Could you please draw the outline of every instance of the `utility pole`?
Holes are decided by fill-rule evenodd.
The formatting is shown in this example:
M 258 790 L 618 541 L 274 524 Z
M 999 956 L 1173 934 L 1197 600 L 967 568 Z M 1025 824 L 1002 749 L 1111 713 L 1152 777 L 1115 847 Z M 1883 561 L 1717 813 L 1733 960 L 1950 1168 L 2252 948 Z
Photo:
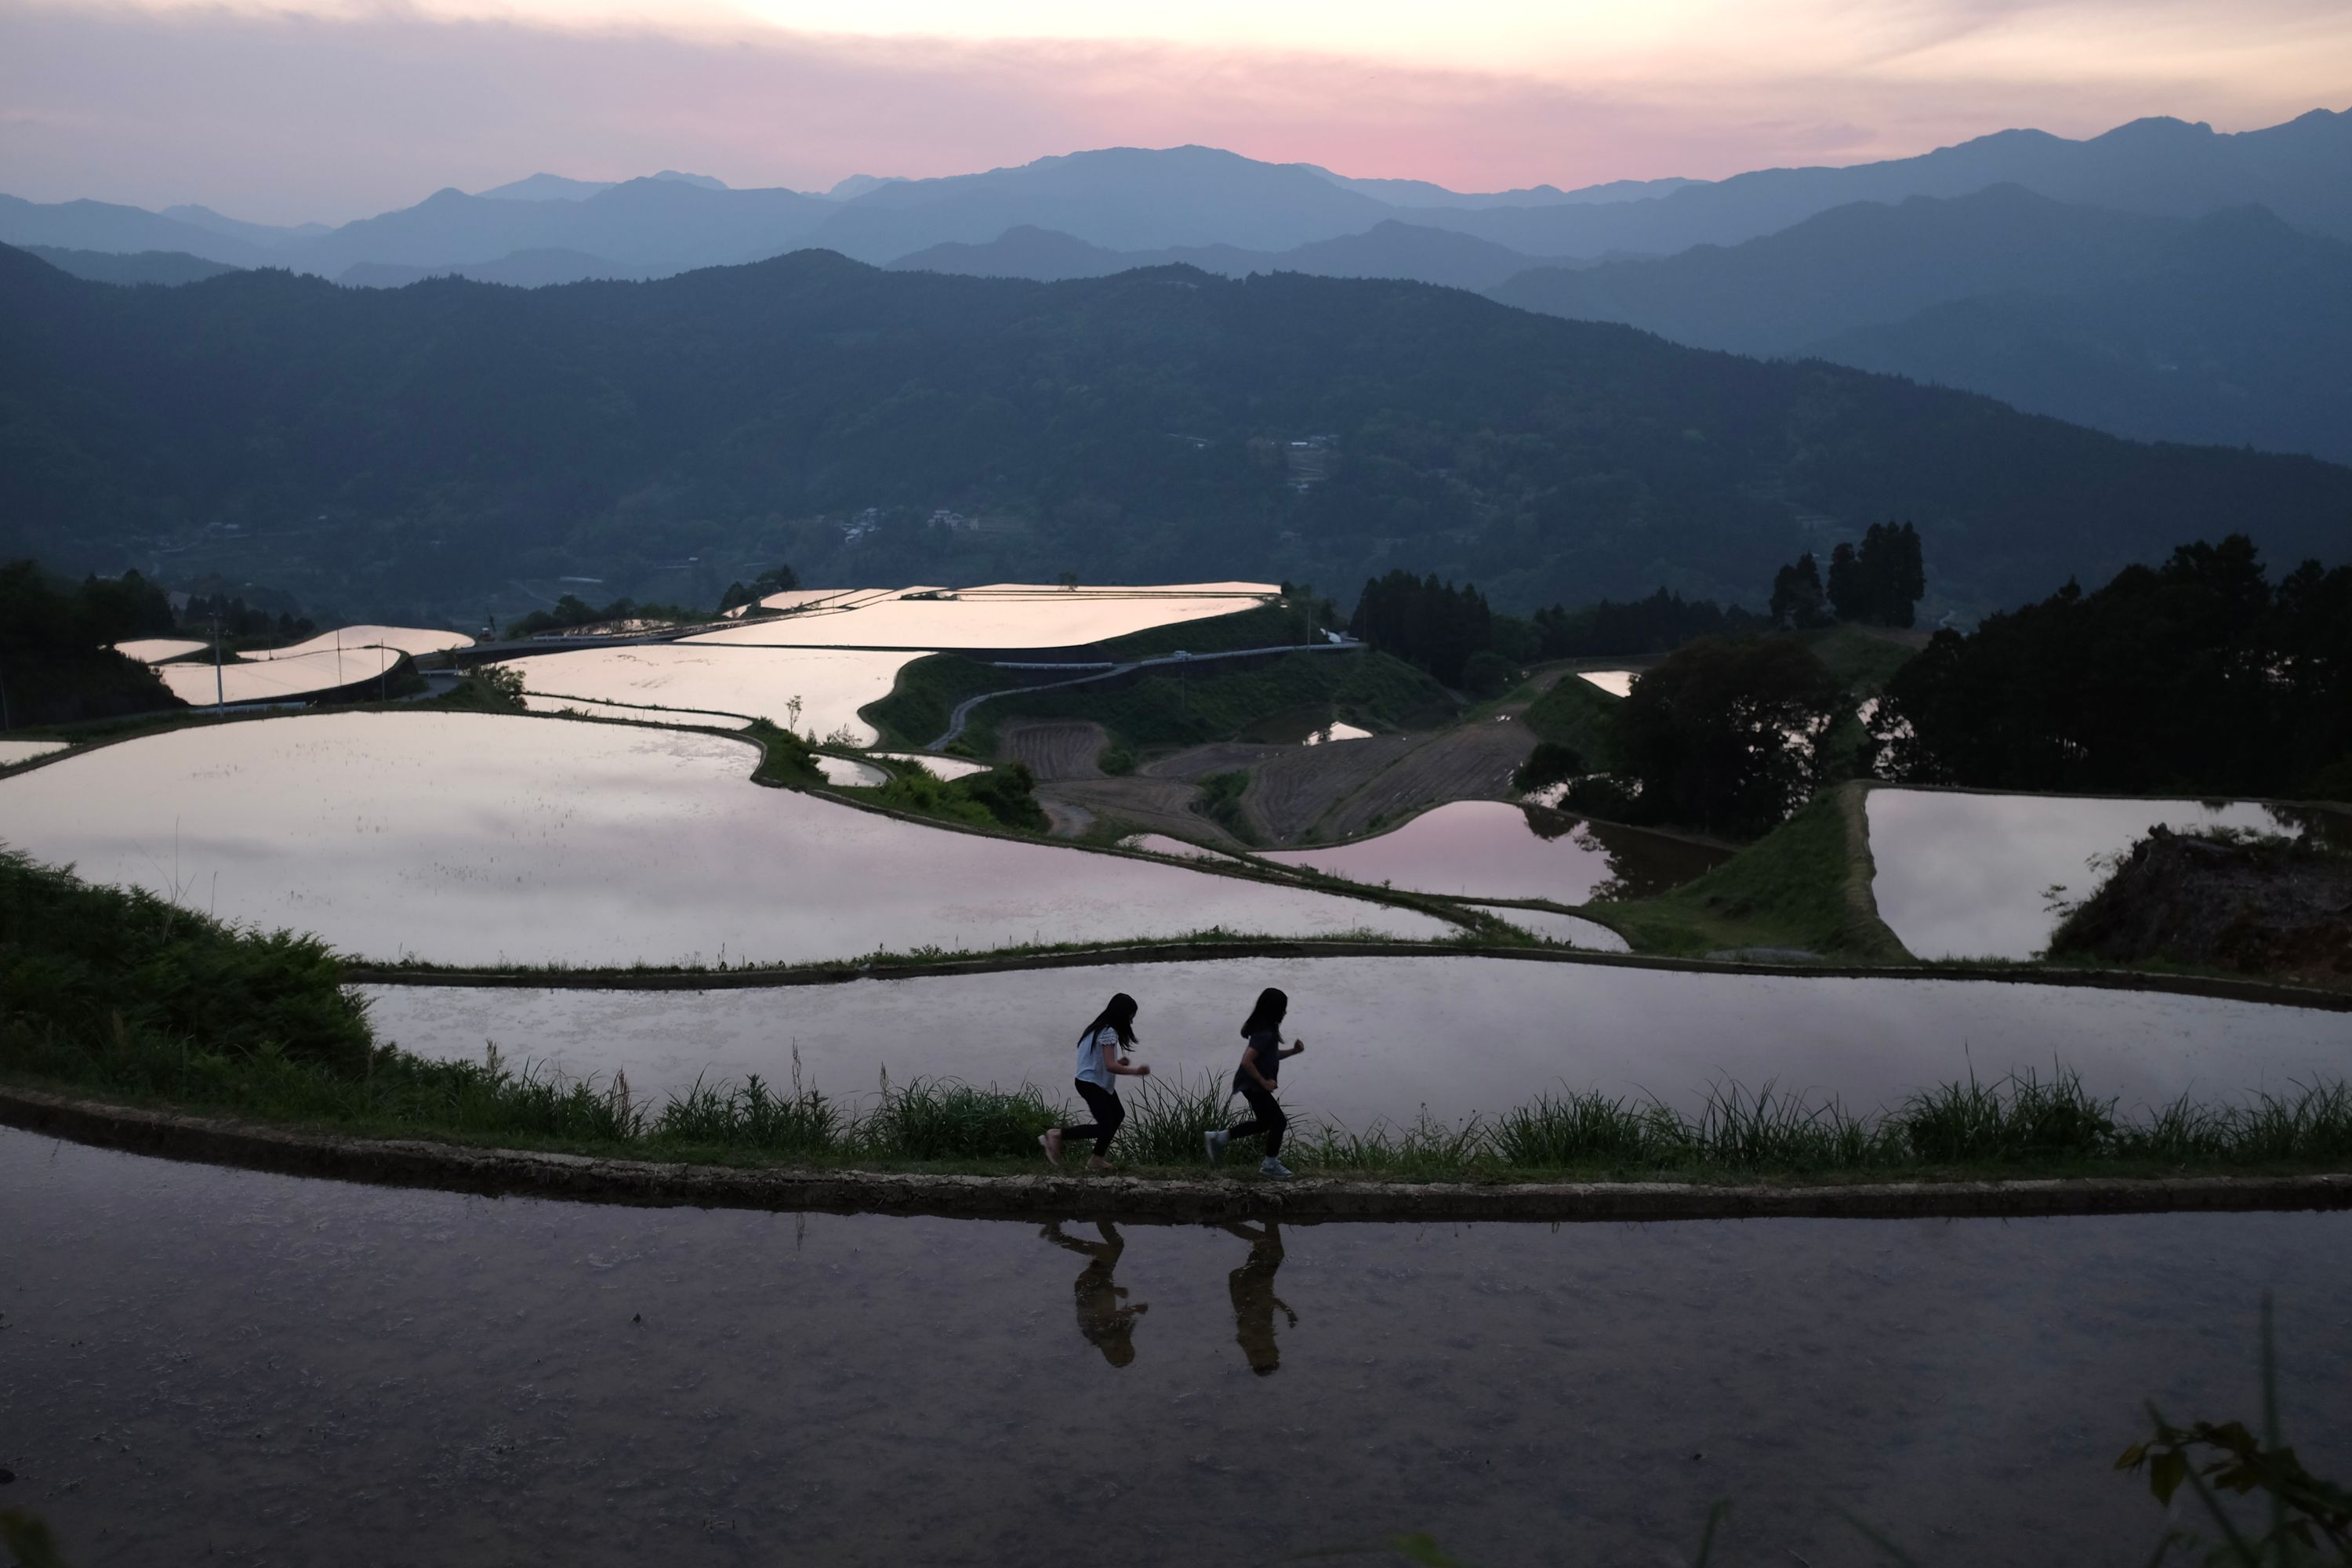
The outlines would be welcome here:
M 215 660 L 216 692 L 215 711 L 216 718 L 225 717 L 225 689 L 222 673 L 222 653 L 219 613 L 215 609 L 212 616 L 212 623 Z

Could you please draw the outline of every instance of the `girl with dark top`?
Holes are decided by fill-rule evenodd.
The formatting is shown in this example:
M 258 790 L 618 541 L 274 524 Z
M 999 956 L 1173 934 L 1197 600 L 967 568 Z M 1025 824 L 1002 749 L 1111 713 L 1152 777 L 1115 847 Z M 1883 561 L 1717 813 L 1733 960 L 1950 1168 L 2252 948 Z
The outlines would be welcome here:
M 1305 1050 L 1303 1040 L 1295 1040 L 1287 1049 L 1282 1044 L 1281 1028 L 1286 1014 L 1287 995 L 1278 988 L 1265 989 L 1240 1032 L 1247 1042 L 1234 1080 L 1234 1089 L 1244 1097 L 1252 1113 L 1248 1120 L 1225 1131 L 1210 1131 L 1203 1136 L 1211 1163 L 1217 1163 L 1226 1145 L 1235 1137 L 1263 1136 L 1265 1153 L 1260 1168 L 1261 1175 L 1286 1180 L 1294 1173 L 1277 1159 L 1287 1120 L 1276 1097 L 1280 1062 Z
M 1108 1151 L 1126 1115 L 1115 1087 L 1116 1076 L 1150 1076 L 1150 1066 L 1132 1062 L 1124 1052 L 1139 1039 L 1132 1027 L 1139 1005 L 1129 994 L 1116 994 L 1078 1038 L 1074 1085 L 1095 1120 L 1091 1124 L 1048 1130 L 1038 1139 L 1050 1163 L 1059 1166 L 1066 1141 L 1092 1138 L 1096 1148 L 1086 1167 L 1095 1173 L 1108 1173 Z

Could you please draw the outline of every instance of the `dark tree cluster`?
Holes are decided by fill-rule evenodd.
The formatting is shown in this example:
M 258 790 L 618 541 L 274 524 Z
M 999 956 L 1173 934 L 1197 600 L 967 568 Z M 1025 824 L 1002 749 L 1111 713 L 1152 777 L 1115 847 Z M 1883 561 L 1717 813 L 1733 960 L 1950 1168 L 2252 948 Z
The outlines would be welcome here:
M 1550 658 L 1629 656 L 1669 652 L 1697 637 L 1740 634 L 1765 629 L 1765 619 L 1736 605 L 1726 606 L 1710 600 L 1686 600 L 1662 586 L 1648 598 L 1620 603 L 1605 599 L 1570 611 L 1559 605 L 1537 611 L 1532 619 L 1537 637 L 1535 658 Z
M 1808 551 L 1794 563 L 1780 567 L 1775 576 L 1768 608 L 1769 622 L 1777 628 L 1806 629 L 1828 626 L 1833 619 L 1815 557 Z
M 1850 700 L 1841 683 L 1801 642 L 1784 637 L 1746 639 L 1706 638 L 1691 643 L 1645 672 L 1615 712 L 1614 737 L 1618 760 L 1615 814 L 1635 820 L 1681 823 L 1733 837 L 1769 832 L 1811 795 L 1822 781 L 1822 739 Z
M 1926 578 L 1920 542 L 1912 523 L 1871 524 L 1859 549 L 1843 542 L 1833 549 L 1826 583 L 1826 595 L 1840 620 L 1895 627 L 1909 627 L 1914 624 L 1916 605 L 1926 591 Z
M 1881 772 L 1898 779 L 2014 790 L 2352 797 L 2352 569 L 2307 562 L 2273 585 L 2247 537 L 2180 546 L 2160 567 L 2131 566 L 2091 594 L 2071 583 L 2049 599 L 1988 618 L 1971 636 L 1942 631 L 1892 679 L 1874 721 Z
M 505 634 L 509 637 L 524 637 L 633 619 L 677 621 L 697 618 L 700 612 L 672 605 L 640 604 L 625 596 L 601 607 L 593 606 L 572 595 L 562 595 L 551 609 L 533 611 L 509 624 Z
M 101 717 L 176 705 L 177 701 L 146 667 L 110 650 L 110 643 L 173 630 L 173 617 L 163 594 L 135 573 L 112 580 L 91 578 L 78 585 L 49 579 L 32 560 L 0 563 L 0 729 Z
M 792 591 L 801 586 L 796 573 L 789 564 L 783 564 L 762 573 L 747 584 L 739 581 L 730 584 L 722 595 L 719 608 L 723 612 L 743 605 L 756 604 L 772 595 Z
M 1474 660 L 1487 655 L 1482 672 L 1500 664 L 1506 686 L 1514 669 L 1509 660 L 1494 652 L 1496 621 L 1483 595 L 1470 584 L 1456 587 L 1433 575 L 1423 578 L 1401 570 L 1367 582 L 1348 627 L 1349 635 L 1424 670 L 1446 686 L 1464 689 Z
M 317 625 L 309 617 L 283 611 L 273 614 L 265 608 L 250 605 L 240 596 L 221 593 L 191 595 L 176 626 L 193 635 L 210 637 L 216 626 L 219 637 L 233 641 L 261 643 L 292 641 L 315 634 Z M 174 629 L 168 609 L 164 618 L 164 630 Z

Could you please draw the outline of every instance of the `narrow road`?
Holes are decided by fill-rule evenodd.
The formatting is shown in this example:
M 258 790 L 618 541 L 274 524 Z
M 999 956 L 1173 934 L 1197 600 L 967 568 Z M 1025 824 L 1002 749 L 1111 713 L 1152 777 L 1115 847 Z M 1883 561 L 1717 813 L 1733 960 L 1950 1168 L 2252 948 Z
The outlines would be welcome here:
M 1323 642 L 1190 654 L 1173 654 L 1102 667 L 1069 679 L 1018 687 L 974 695 L 958 703 L 951 711 L 950 727 L 924 749 L 932 752 L 942 751 L 961 734 L 972 711 L 980 705 L 995 699 L 1022 693 L 1055 689 L 1101 680 L 1155 667 L 1198 664 L 1210 661 L 1297 652 L 1360 650 L 1364 644 L 1351 641 L 1343 643 Z M 991 667 L 1004 668 L 1037 668 L 1040 665 L 996 661 Z

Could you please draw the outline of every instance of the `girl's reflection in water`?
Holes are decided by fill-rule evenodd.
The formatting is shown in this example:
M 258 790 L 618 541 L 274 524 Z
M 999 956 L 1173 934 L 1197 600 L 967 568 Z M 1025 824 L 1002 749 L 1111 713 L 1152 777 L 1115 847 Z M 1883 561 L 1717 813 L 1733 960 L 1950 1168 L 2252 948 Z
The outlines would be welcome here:
M 1126 1245 L 1110 1221 L 1097 1221 L 1100 1241 L 1082 1241 L 1066 1235 L 1058 1219 L 1042 1226 L 1041 1235 L 1056 1245 L 1090 1258 L 1074 1283 L 1075 1304 L 1079 1331 L 1115 1367 L 1127 1367 L 1136 1357 L 1133 1337 L 1135 1319 L 1148 1310 L 1148 1303 L 1121 1304 L 1129 1290 L 1115 1284 L 1113 1273 Z
M 1234 1315 L 1236 1339 L 1253 1372 L 1261 1376 L 1271 1375 L 1280 1365 L 1274 1311 L 1279 1308 L 1294 1329 L 1299 1321 L 1296 1312 L 1274 1293 L 1274 1280 L 1285 1257 L 1278 1222 L 1266 1219 L 1257 1232 L 1236 1221 L 1221 1227 L 1252 1244 L 1248 1258 L 1229 1275 L 1229 1289 Z

